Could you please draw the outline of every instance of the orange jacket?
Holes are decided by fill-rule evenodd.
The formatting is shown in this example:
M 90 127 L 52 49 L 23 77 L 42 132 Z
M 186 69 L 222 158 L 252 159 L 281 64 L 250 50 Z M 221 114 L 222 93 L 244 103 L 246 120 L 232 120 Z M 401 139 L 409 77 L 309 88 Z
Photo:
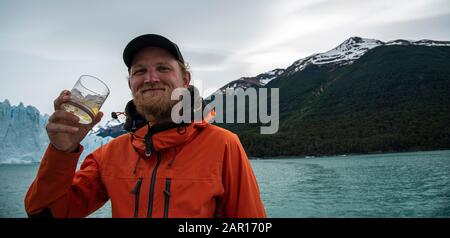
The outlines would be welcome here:
M 128 133 L 116 138 L 87 156 L 79 171 L 75 172 L 80 153 L 65 153 L 57 150 L 50 144 L 43 158 L 37 176 L 27 192 L 25 199 L 25 207 L 29 216 L 49 209 L 53 217 L 85 217 L 101 207 L 106 202 L 111 199 L 113 217 L 244 217 L 265 217 L 266 213 L 260 197 L 259 189 L 249 161 L 237 136 L 229 131 L 204 122 L 191 124 L 182 128 L 174 128 L 154 134 L 152 138 L 153 150 L 150 157 L 145 157 L 145 144 L 144 139 L 149 127 L 145 126 L 133 133 Z

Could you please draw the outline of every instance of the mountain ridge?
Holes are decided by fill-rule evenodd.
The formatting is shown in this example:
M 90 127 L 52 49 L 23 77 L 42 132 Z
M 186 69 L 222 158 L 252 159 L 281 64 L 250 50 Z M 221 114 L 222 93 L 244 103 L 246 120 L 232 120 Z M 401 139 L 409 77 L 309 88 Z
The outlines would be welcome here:
M 351 64 L 356 60 L 373 48 L 381 46 L 397 45 L 410 46 L 417 45 L 434 47 L 437 46 L 450 46 L 450 41 L 438 41 L 426 39 L 418 40 L 417 41 L 400 39 L 384 42 L 379 40 L 359 37 L 360 36 L 354 36 L 349 38 L 331 50 L 321 53 L 316 53 L 301 59 L 295 61 L 285 69 L 277 68 L 253 77 L 242 77 L 236 80 L 230 82 L 221 87 L 218 91 L 223 93 L 227 89 L 234 89 L 241 88 L 245 90 L 249 87 L 261 87 L 265 86 L 274 79 L 284 77 L 288 77 L 293 74 L 306 68 L 311 65 L 317 65 L 331 68 Z M 277 75 L 264 83 L 260 83 L 261 79 L 264 75 L 273 71 L 277 71 Z
M 273 135 L 259 135 L 257 126 L 242 124 L 220 124 L 239 135 L 245 148 L 251 156 L 285 156 L 324 155 L 442 149 L 450 148 L 450 131 L 447 125 L 450 120 L 450 67 L 450 47 L 430 47 L 422 45 L 384 45 L 380 47 L 375 47 L 350 64 L 338 66 L 310 65 L 295 73 L 272 80 L 266 87 L 279 89 L 280 131 Z

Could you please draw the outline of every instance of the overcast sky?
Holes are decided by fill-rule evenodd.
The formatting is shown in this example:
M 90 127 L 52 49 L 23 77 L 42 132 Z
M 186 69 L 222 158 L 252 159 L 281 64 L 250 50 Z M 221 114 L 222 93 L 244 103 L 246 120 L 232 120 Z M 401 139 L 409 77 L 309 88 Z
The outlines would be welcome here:
M 127 83 L 127 69 L 122 60 L 123 49 L 130 40 L 142 34 L 153 33 L 162 34 L 178 44 L 186 61 L 190 63 L 196 85 L 202 87 L 201 93 L 205 95 L 231 81 L 244 76 L 253 76 L 277 68 L 285 68 L 296 60 L 315 53 L 325 52 L 335 47 L 349 37 L 358 36 L 386 41 L 398 39 L 418 40 L 423 39 L 450 40 L 450 0 L 276 0 L 228 0 L 224 1 L 202 0 L 173 0 L 155 1 L 149 0 L 105 1 L 83 0 L 72 1 L 48 0 L 0 0 L 0 102 L 7 98 L 14 106 L 21 102 L 27 105 L 34 105 L 43 113 L 53 113 L 53 99 L 64 89 L 71 89 L 78 77 L 83 74 L 90 74 L 100 78 L 109 85 L 111 93 L 102 109 L 109 118 L 110 111 L 122 111 L 131 96 Z

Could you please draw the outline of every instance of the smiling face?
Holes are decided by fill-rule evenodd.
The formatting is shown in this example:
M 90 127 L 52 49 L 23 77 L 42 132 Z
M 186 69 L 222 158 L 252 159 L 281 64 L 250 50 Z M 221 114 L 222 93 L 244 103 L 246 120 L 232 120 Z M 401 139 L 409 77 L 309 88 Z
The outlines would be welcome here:
M 190 76 L 189 72 L 184 72 L 176 59 L 167 51 L 161 48 L 149 47 L 140 50 L 134 58 L 130 71 L 130 75 L 129 86 L 132 92 L 133 98 L 137 111 L 149 121 L 164 121 L 170 119 L 171 108 L 177 103 L 170 99 L 172 91 L 177 88 L 182 87 L 186 88 L 189 84 Z

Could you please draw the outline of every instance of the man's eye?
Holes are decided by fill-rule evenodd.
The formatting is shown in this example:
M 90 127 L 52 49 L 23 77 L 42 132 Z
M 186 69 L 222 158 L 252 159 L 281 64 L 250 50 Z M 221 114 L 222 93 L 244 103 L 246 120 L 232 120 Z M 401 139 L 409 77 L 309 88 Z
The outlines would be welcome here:
M 134 75 L 143 75 L 141 74 L 145 73 L 145 69 L 140 69 L 136 70 L 133 74 Z
M 163 72 L 167 72 L 171 69 L 169 67 L 165 66 L 159 66 L 158 69 L 158 71 Z

